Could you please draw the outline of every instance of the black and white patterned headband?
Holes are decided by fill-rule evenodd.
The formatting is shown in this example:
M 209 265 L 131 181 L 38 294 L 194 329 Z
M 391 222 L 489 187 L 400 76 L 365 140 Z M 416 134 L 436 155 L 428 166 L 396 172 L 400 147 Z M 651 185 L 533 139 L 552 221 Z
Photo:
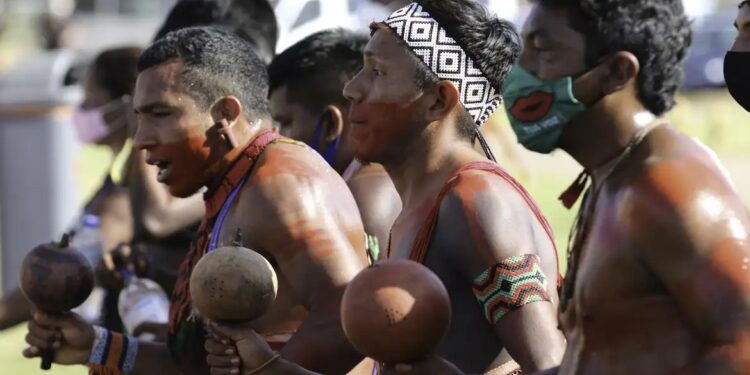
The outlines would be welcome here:
M 396 33 L 400 36 L 413 52 L 437 75 L 440 80 L 447 80 L 453 82 L 459 91 L 462 104 L 471 115 L 477 125 L 481 127 L 499 107 L 502 101 L 502 97 L 483 74 L 474 61 L 458 43 L 417 3 L 412 3 L 392 13 L 384 22 Z

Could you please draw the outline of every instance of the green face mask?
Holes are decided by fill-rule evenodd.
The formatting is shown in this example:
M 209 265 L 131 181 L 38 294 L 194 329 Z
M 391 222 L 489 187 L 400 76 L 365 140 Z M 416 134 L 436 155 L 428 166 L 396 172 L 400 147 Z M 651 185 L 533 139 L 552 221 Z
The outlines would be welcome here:
M 571 76 L 552 81 L 543 81 L 516 64 L 510 73 L 503 88 L 504 103 L 512 127 L 520 143 L 529 150 L 541 153 L 549 153 L 557 148 L 564 127 L 576 117 L 586 111 L 586 106 L 574 97 L 572 88 L 573 80 Z

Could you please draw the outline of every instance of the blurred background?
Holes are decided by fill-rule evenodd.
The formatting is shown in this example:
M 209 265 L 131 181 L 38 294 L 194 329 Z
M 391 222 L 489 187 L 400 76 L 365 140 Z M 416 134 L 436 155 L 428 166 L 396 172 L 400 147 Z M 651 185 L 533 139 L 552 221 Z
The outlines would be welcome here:
M 70 106 L 80 101 L 81 91 L 69 74 L 103 48 L 127 45 L 147 46 L 175 0 L 0 0 L 0 214 L 2 229 L 0 233 L 0 262 L 6 261 L 2 268 L 2 290 L 15 286 L 16 270 L 9 269 L 22 255 L 3 250 L 12 246 L 7 234 L 31 229 L 13 227 L 9 221 L 18 215 L 37 215 L 42 223 L 38 233 L 61 233 L 80 204 L 91 195 L 110 164 L 110 153 L 95 146 L 79 146 L 69 127 Z M 750 205 L 750 116 L 731 100 L 724 86 L 723 57 L 735 37 L 733 24 L 738 0 L 684 0 L 687 11 L 693 19 L 694 39 L 686 65 L 685 86 L 678 99 L 678 107 L 668 115 L 675 125 L 713 149 L 731 174 L 742 197 Z M 501 162 L 525 183 L 552 223 L 561 249 L 565 249 L 567 236 L 575 210 L 565 210 L 557 201 L 557 197 L 577 175 L 579 168 L 570 158 L 560 152 L 547 157 L 530 153 L 517 146 L 503 113 L 495 115 L 495 144 L 503 148 L 494 153 L 502 155 Z M 280 30 L 278 52 L 313 32 L 337 26 L 364 30 L 373 20 L 380 20 L 405 1 L 371 0 L 272 0 Z M 22 359 L 24 326 L 0 332 L 0 372 L 13 375 L 42 373 L 37 362 Z M 502 17 L 512 20 L 520 27 L 530 7 L 525 0 L 484 0 L 486 5 Z M 83 367 L 64 368 L 57 365 L 49 374 L 85 374 Z M 39 181 L 44 181 L 51 189 L 33 190 Z M 48 238 L 37 238 L 36 244 Z

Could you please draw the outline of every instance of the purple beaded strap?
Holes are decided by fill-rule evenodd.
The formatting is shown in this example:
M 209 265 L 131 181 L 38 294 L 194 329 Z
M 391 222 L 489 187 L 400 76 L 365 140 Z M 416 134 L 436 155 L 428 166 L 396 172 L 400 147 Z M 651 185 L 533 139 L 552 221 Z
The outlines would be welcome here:
M 207 252 L 213 251 L 217 246 L 220 231 L 224 221 L 233 202 L 237 195 L 248 179 L 248 174 L 242 178 L 236 187 L 235 187 L 227 198 L 221 209 L 213 226 L 210 236 Z

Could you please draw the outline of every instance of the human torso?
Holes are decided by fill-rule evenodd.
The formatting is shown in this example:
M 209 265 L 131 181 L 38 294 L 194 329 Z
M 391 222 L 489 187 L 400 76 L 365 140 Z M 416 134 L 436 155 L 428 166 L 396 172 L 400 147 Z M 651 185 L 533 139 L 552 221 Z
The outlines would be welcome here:
M 561 312 L 561 324 L 568 342 L 566 351 L 560 371 L 560 375 L 629 374 L 651 375 L 674 373 L 698 358 L 706 348 L 704 340 L 666 288 L 639 256 L 639 243 L 658 241 L 653 238 L 646 238 L 631 226 L 632 220 L 639 220 L 628 209 L 630 200 L 636 199 L 632 185 L 647 169 L 659 167 L 660 159 L 675 158 L 671 151 L 644 148 L 639 154 L 635 154 L 602 188 L 595 203 L 595 212 L 589 221 L 591 226 L 581 245 L 573 296 L 566 309 Z
M 283 268 L 279 266 L 279 257 L 285 257 L 287 262 L 296 255 L 280 249 L 295 240 L 295 212 L 284 212 L 284 199 L 297 191 L 320 194 L 308 200 L 293 199 L 298 210 L 308 204 L 327 208 L 323 210 L 311 208 L 311 212 L 325 211 L 327 224 L 352 244 L 343 247 L 337 243 L 337 254 L 346 249 L 361 248 L 361 260 L 349 252 L 347 260 L 355 262 L 355 268 L 365 264 L 364 235 L 356 206 L 343 180 L 329 169 L 323 160 L 314 159 L 313 151 L 298 143 L 264 131 L 243 152 L 243 157 L 250 161 L 236 162 L 217 189 L 224 193 L 215 193 L 207 202 L 207 215 L 199 231 L 200 235 L 193 244 L 180 270 L 180 278 L 172 298 L 169 345 L 172 353 L 183 371 L 192 374 L 208 374 L 203 347 L 204 328 L 194 315 L 180 307 L 189 304 L 188 283 L 190 272 L 200 258 L 211 249 L 231 244 L 237 239 L 238 229 L 241 234 L 241 245 L 265 255 L 277 271 L 278 285 L 277 297 L 269 311 L 251 323 L 258 332 L 266 337 L 267 341 L 278 351 L 290 339 L 306 315 L 309 302 L 293 292 Z M 282 187 L 274 187 L 271 200 L 265 181 L 281 177 L 285 183 Z
M 268 220 L 269 214 L 262 208 L 269 203 L 260 201 L 266 199 L 260 196 L 257 187 L 258 177 L 251 175 L 230 209 L 219 233 L 218 245 L 229 245 L 235 240 L 238 230 L 242 233 L 242 246 L 257 251 L 269 259 L 277 272 L 278 282 L 278 290 L 275 302 L 265 314 L 252 322 L 254 330 L 267 337 L 286 335 L 290 337 L 308 313 L 303 300 L 295 294 L 292 287 L 285 277 L 284 270 L 278 268 L 277 257 L 290 256 L 279 249 L 266 248 L 262 245 L 264 236 L 279 236 L 279 233 L 267 233 L 264 229 L 263 221 Z M 362 249 L 361 254 L 363 261 L 365 256 L 361 226 L 358 218 L 359 214 L 354 203 L 347 200 L 352 196 L 341 193 L 347 189 L 345 184 L 337 175 L 332 174 L 321 177 L 328 189 L 321 189 L 321 194 L 313 204 L 335 206 L 334 212 L 338 215 L 331 224 L 345 230 L 351 246 L 356 249 Z M 286 142 L 278 142 L 270 145 L 258 160 L 254 170 L 262 168 L 270 163 L 277 165 L 286 165 L 286 170 L 278 170 L 280 174 L 290 174 L 299 173 L 298 169 L 305 166 L 296 165 L 290 153 L 302 158 L 311 156 L 298 154 L 310 151 L 297 144 Z M 289 161 L 284 163 L 273 162 L 268 159 L 281 159 Z M 291 192 L 294 186 L 289 186 Z
M 470 226 L 466 218 L 449 217 L 439 212 L 436 220 L 423 263 L 439 277 L 449 293 L 452 311 L 451 323 L 444 339 L 436 350 L 436 354 L 453 363 L 466 373 L 480 373 L 507 363 L 512 360 L 497 335 L 494 328 L 487 320 L 481 307 L 472 291 L 472 280 L 476 275 L 468 276 L 459 259 L 466 256 L 466 252 L 472 251 L 471 238 L 456 238 L 457 227 L 466 227 Z M 390 243 L 390 259 L 414 259 L 415 242 L 430 215 L 445 181 L 441 181 L 425 194 L 425 200 L 405 207 L 394 225 Z M 492 174 L 485 171 L 469 171 L 461 173 L 469 173 Z M 500 184 L 508 182 L 497 176 L 496 183 Z M 553 267 L 556 274 L 556 264 L 553 259 Z M 460 189 L 459 184 L 452 188 Z

